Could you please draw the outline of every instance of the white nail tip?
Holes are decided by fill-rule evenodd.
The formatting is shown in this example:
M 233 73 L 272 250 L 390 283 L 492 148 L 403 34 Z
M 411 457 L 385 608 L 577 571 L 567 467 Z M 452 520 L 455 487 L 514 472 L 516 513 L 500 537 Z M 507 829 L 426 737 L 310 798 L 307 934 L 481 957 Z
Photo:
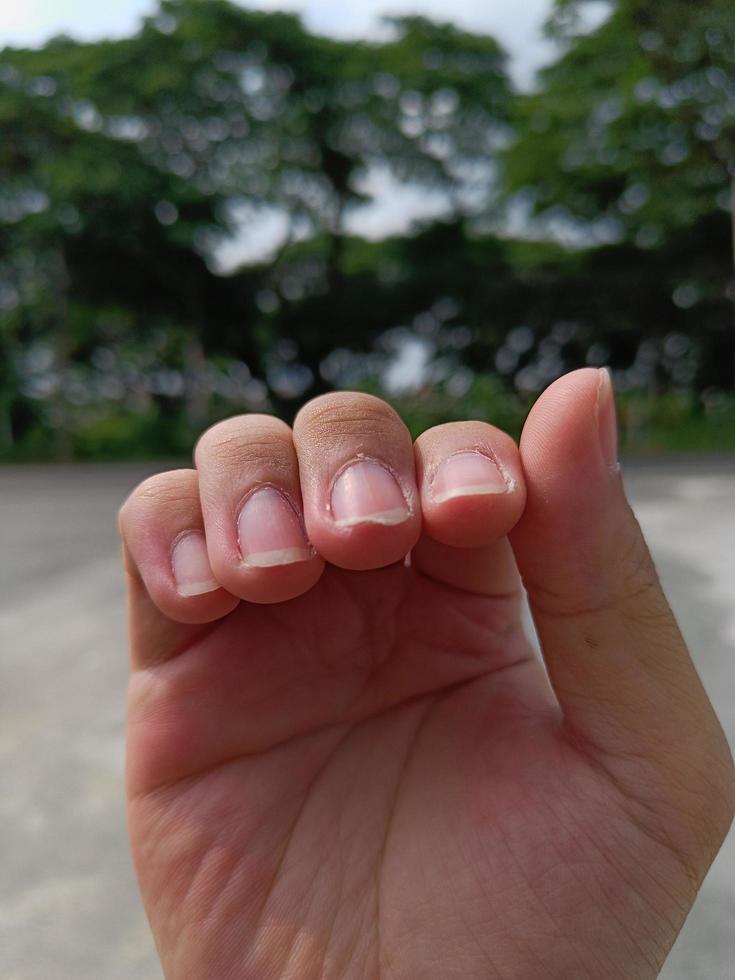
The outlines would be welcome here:
M 313 553 L 307 548 L 287 548 L 245 555 L 245 564 L 252 567 L 265 568 L 289 565 L 304 562 L 311 559 Z
M 442 493 L 432 495 L 435 503 L 442 503 L 457 498 L 479 496 L 504 495 L 513 487 L 507 486 L 489 485 L 474 485 L 458 488 Z
M 401 507 L 386 511 L 368 515 L 363 515 L 352 518 L 343 519 L 335 521 L 335 525 L 340 528 L 349 528 L 361 525 L 368 524 L 387 526 L 395 526 L 406 522 L 409 518 L 410 514 L 405 508 Z
M 179 586 L 177 590 L 179 595 L 186 598 L 199 596 L 213 592 L 217 590 L 221 587 L 218 583 L 213 580 L 198 582 Z

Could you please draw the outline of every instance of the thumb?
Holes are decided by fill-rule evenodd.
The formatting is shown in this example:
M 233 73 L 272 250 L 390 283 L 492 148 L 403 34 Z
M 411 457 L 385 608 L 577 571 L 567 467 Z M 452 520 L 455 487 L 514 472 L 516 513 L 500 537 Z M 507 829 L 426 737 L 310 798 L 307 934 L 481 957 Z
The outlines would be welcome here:
M 585 368 L 560 379 L 544 393 L 531 411 L 520 444 L 528 494 L 526 512 L 510 537 L 529 598 L 550 678 L 563 713 L 565 729 L 580 745 L 609 761 L 641 759 L 654 763 L 657 770 L 680 771 L 698 761 L 722 787 L 731 785 L 731 759 L 722 733 L 665 596 L 639 526 L 626 498 L 617 462 L 617 430 L 613 386 L 608 372 Z M 641 780 L 640 768 L 632 778 Z

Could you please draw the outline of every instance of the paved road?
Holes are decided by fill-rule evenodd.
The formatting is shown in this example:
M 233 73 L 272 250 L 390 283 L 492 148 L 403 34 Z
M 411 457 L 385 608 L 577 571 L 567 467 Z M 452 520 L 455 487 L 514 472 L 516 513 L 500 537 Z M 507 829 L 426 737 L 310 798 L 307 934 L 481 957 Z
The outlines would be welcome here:
M 124 616 L 113 515 L 124 496 L 151 468 L 124 466 L 0 468 L 0 862 L 0 977 L 5 980 L 158 980 L 162 977 L 138 900 L 126 847 L 122 793 L 125 662 Z M 627 483 L 704 680 L 735 745 L 735 460 L 705 460 L 630 464 Z M 735 836 L 731 836 L 705 885 L 697 905 L 663 974 L 664 980 L 734 980 L 735 953 Z

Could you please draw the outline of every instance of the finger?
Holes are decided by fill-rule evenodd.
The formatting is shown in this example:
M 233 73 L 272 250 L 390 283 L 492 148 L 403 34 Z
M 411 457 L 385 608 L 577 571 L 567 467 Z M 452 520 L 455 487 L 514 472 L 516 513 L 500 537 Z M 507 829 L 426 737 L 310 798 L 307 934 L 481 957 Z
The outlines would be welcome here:
M 412 554 L 412 564 L 423 574 L 462 590 L 488 595 L 507 595 L 520 593 L 520 582 L 514 558 L 506 538 L 521 516 L 525 503 L 525 483 L 517 445 L 509 435 L 485 423 L 475 421 L 440 425 L 422 434 L 415 443 L 417 479 L 421 497 L 424 535 Z
M 201 437 L 195 451 L 203 516 L 210 561 L 216 577 L 233 594 L 250 602 L 273 603 L 289 600 L 310 590 L 320 578 L 325 563 L 311 545 L 304 526 L 298 465 L 290 428 L 278 419 L 260 414 L 232 418 L 213 427 Z
M 642 534 L 625 496 L 617 462 L 617 437 L 613 389 L 608 372 L 585 369 L 561 379 L 543 394 L 528 418 L 520 445 L 527 486 L 527 507 L 511 538 L 529 598 L 552 683 L 564 714 L 566 730 L 590 749 L 615 759 L 653 759 L 661 766 L 677 767 L 698 748 L 711 757 L 713 746 L 723 746 L 720 729 L 663 592 Z M 630 766 L 639 784 L 643 774 Z
M 419 437 L 415 446 L 417 480 L 420 489 L 424 531 L 439 542 L 458 548 L 480 548 L 492 544 L 508 533 L 520 518 L 525 502 L 525 483 L 518 448 L 512 438 L 500 430 L 483 422 L 474 421 L 445 424 L 428 430 Z
M 127 569 L 131 577 L 131 598 L 142 604 L 146 595 L 164 617 L 179 623 L 198 624 L 214 621 L 226 615 L 238 604 L 238 600 L 223 589 L 214 574 L 209 563 L 199 498 L 197 475 L 193 470 L 180 470 L 159 474 L 145 481 L 132 493 L 120 511 L 119 522 Z M 131 610 L 134 616 L 144 608 Z
M 365 394 L 336 393 L 315 398 L 300 411 L 294 425 L 294 441 L 298 455 L 307 530 L 314 546 L 330 562 L 346 569 L 361 570 L 379 568 L 403 559 L 417 542 L 421 527 L 421 516 L 415 477 L 412 441 L 406 426 L 391 407 L 381 400 Z

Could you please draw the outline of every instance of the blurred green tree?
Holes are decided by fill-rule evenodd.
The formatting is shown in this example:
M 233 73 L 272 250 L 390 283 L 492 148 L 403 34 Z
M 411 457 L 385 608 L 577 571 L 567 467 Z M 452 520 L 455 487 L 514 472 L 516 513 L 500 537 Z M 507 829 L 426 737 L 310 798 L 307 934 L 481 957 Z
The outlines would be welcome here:
M 515 392 L 513 418 L 541 387 L 570 367 L 613 362 L 622 387 L 688 391 L 734 385 L 731 271 L 735 16 L 725 0 L 655 5 L 644 0 L 609 0 L 607 19 L 588 32 L 584 0 L 558 0 L 549 27 L 561 52 L 530 96 L 513 94 L 505 54 L 495 40 L 419 17 L 393 18 L 380 42 L 363 43 L 313 36 L 292 14 L 255 12 L 225 0 L 163 0 L 133 37 L 87 44 L 60 37 L 35 50 L 0 51 L 0 447 L 53 437 L 57 454 L 68 453 L 86 425 L 84 452 L 97 452 L 108 436 L 129 447 L 149 425 L 151 451 L 185 448 L 203 423 L 238 409 L 265 408 L 290 415 L 305 397 L 330 387 L 362 385 L 409 399 L 422 420 L 473 397 L 499 411 L 498 376 Z M 439 218 L 379 242 L 356 237 L 360 211 L 395 183 L 421 185 Z M 224 273 L 223 257 L 248 231 L 257 236 L 266 217 L 280 229 L 278 240 L 262 244 L 260 261 Z
M 45 423 L 56 431 L 59 454 L 68 453 L 70 420 L 74 402 L 83 399 L 82 382 L 74 376 L 73 366 L 86 363 L 102 345 L 147 338 L 154 332 L 178 333 L 183 370 L 189 369 L 187 406 L 200 423 L 206 420 L 194 376 L 209 326 L 246 320 L 254 305 L 250 291 L 232 288 L 212 272 L 194 246 L 198 235 L 224 230 L 216 194 L 202 192 L 195 184 L 150 162 L 115 124 L 105 119 L 91 103 L 76 97 L 65 73 L 32 75 L 18 66 L 45 53 L 54 67 L 79 57 L 81 47 L 62 38 L 41 52 L 19 53 L 3 59 L 0 92 L 0 172 L 3 178 L 0 199 L 0 335 L 3 347 L 3 414 L 0 436 L 7 445 L 13 438 L 15 412 L 20 414 L 21 428 L 29 426 L 32 403 L 19 392 L 17 365 L 24 351 L 46 363 L 43 398 L 35 407 L 45 406 Z M 257 360 L 257 347 L 247 330 L 237 352 Z M 105 53 L 96 49 L 83 51 L 89 63 Z
M 512 102 L 504 52 L 492 38 L 476 36 L 420 18 L 394 19 L 385 42 L 368 44 L 319 38 L 305 31 L 298 16 L 256 13 L 222 0 L 165 0 L 133 38 L 84 45 L 60 37 L 37 51 L 4 51 L 5 73 L 17 72 L 28 101 L 47 103 L 46 118 L 71 127 L 74 145 L 65 160 L 53 149 L 45 157 L 64 170 L 67 186 L 42 189 L 48 200 L 74 209 L 85 233 L 63 234 L 65 260 L 88 265 L 68 292 L 91 304 L 135 306 L 154 299 L 146 314 L 167 317 L 191 332 L 198 356 L 221 353 L 255 362 L 254 345 L 269 365 L 271 375 L 292 397 L 324 385 L 318 366 L 336 345 L 347 342 L 366 350 L 381 331 L 394 323 L 388 310 L 365 316 L 364 297 L 372 292 L 375 276 L 344 281 L 342 255 L 351 212 L 371 200 L 371 185 L 387 178 L 421 183 L 441 198 L 449 215 L 487 211 L 496 179 L 490 161 L 507 137 Z M 218 248 L 239 229 L 269 212 L 281 218 L 285 229 L 280 251 L 267 267 L 213 281 L 198 256 L 216 270 Z M 301 374 L 293 367 L 293 343 L 300 347 Z M 108 177 L 100 205 L 93 185 Z M 36 227 L 45 242 L 54 236 Z
M 658 338 L 660 350 L 675 320 L 700 346 L 698 384 L 735 385 L 735 332 L 732 313 L 735 294 L 735 8 L 729 0 L 672 1 L 662 5 L 645 0 L 609 0 L 607 17 L 592 32 L 584 29 L 585 0 L 557 0 L 548 31 L 562 47 L 562 55 L 541 73 L 539 91 L 517 102 L 518 137 L 504 156 L 506 186 L 545 226 L 572 237 L 578 244 L 621 242 L 621 249 L 608 248 L 602 255 L 615 258 L 613 265 L 596 263 L 594 289 L 604 293 L 605 272 L 623 261 L 627 295 L 640 307 L 640 300 L 631 295 L 636 285 L 658 294 L 662 281 L 671 292 L 657 304 L 644 304 L 646 319 L 639 319 L 629 304 L 624 320 L 643 338 Z M 599 340 L 615 348 L 615 338 L 602 329 Z M 620 312 L 620 300 L 610 308 Z

